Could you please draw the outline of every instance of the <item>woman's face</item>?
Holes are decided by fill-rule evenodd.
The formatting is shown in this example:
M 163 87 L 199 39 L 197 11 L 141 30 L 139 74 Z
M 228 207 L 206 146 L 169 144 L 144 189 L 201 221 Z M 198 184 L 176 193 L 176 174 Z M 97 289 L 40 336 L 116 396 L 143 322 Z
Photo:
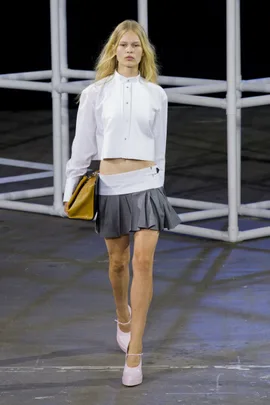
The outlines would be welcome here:
M 118 62 L 118 67 L 137 68 L 142 58 L 143 52 L 140 40 L 138 36 L 132 31 L 128 31 L 122 36 L 117 47 L 116 55 Z

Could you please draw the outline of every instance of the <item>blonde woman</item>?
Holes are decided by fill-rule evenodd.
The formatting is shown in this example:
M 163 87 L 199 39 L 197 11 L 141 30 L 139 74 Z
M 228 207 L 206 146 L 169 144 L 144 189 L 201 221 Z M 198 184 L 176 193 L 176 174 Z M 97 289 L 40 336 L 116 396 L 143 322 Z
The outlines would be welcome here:
M 105 239 L 109 257 L 109 275 L 116 307 L 117 320 L 117 343 L 126 354 L 122 383 L 126 386 L 139 385 L 143 381 L 142 366 L 143 336 L 153 292 L 153 266 L 154 256 L 160 230 L 175 228 L 180 222 L 179 217 L 169 203 L 164 191 L 165 163 L 168 100 L 165 92 L 157 83 L 158 72 L 155 51 L 141 25 L 134 20 L 126 20 L 119 24 L 111 34 L 98 59 L 96 67 L 96 81 L 82 91 L 77 117 L 75 137 L 72 146 L 72 153 L 66 169 L 66 184 L 64 196 L 65 207 L 80 178 L 87 171 L 92 159 L 100 160 L 99 195 L 99 211 L 96 220 L 96 232 Z M 133 277 L 130 291 L 131 307 L 128 304 L 130 249 L 130 233 L 134 233 L 134 248 L 132 260 Z

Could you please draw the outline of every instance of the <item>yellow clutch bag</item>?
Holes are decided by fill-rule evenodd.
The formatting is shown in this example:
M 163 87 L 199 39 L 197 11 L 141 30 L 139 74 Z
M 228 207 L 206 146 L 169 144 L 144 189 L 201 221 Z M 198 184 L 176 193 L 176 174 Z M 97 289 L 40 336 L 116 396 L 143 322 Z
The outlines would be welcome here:
M 84 175 L 78 184 L 71 197 L 68 202 L 67 209 L 67 214 L 69 218 L 76 219 L 80 219 L 92 221 L 95 217 L 98 207 L 98 192 L 99 172 L 97 171 L 88 175 Z

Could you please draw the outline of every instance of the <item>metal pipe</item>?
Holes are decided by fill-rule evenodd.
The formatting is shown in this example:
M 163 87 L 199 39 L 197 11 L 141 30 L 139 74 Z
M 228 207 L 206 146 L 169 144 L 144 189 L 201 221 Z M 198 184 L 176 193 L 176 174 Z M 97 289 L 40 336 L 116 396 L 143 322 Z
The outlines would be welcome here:
M 50 92 L 52 91 L 52 87 L 50 83 L 37 82 L 33 82 L 25 80 L 3 79 L 0 78 L 0 88 L 6 88 L 15 89 L 26 90 L 41 91 Z
M 175 102 L 181 104 L 186 104 L 212 107 L 225 109 L 226 107 L 226 100 L 224 99 L 207 97 L 190 95 L 182 94 L 175 94 L 168 93 L 168 101 L 171 102 Z M 165 91 L 166 93 L 166 89 L 164 89 Z
M 216 203 L 212 202 L 208 202 L 196 200 L 191 200 L 178 198 L 172 197 L 168 197 L 168 200 L 172 206 L 177 207 L 187 208 L 196 209 L 201 209 L 199 210 L 206 209 L 221 209 L 228 208 L 227 204 Z
M 270 93 L 270 84 L 266 84 L 262 83 L 258 84 L 242 83 L 240 87 L 242 91 L 257 92 L 263 92 Z
M 68 92 L 66 92 L 61 94 L 61 124 L 62 146 L 62 191 L 64 192 L 66 177 L 66 165 L 69 158 L 69 100 Z M 60 75 L 63 70 L 68 68 L 67 47 L 67 25 L 66 0 L 60 0 L 59 5 L 59 25 L 60 47 Z M 65 83 L 69 80 L 65 77 L 61 77 L 61 83 Z
M 227 28 L 227 81 L 228 85 L 227 98 L 227 131 L 228 171 L 228 196 L 229 214 L 228 218 L 229 224 L 228 228 L 229 240 L 234 243 L 237 239 L 238 231 L 237 194 L 237 178 L 236 174 L 237 166 L 236 143 L 236 44 L 236 0 L 227 0 L 227 16 L 226 20 Z
M 181 77 L 177 77 L 160 75 L 158 78 L 158 83 L 162 85 L 180 85 L 178 86 L 187 85 L 193 85 L 212 84 L 225 84 L 226 86 L 226 81 L 222 80 L 201 79 L 195 78 Z
M 43 197 L 44 196 L 53 195 L 54 192 L 53 187 L 44 187 L 46 188 L 33 189 L 18 191 L 9 192 L 3 193 L 0 194 L 0 200 L 17 200 L 31 198 Z
M 171 230 L 166 230 L 166 232 L 174 233 L 183 234 L 194 236 L 197 236 L 207 238 L 220 240 L 229 241 L 228 233 L 226 232 L 218 231 L 210 229 L 193 226 L 187 225 L 181 225 L 181 224 Z
M 46 70 L 44 71 L 22 72 L 7 74 L 0 74 L 0 79 L 21 80 L 44 80 L 51 79 L 52 75 L 52 71 L 50 70 Z
M 63 209 L 64 208 L 57 210 L 54 208 L 56 207 L 37 204 L 28 203 L 19 201 L 12 201 L 0 200 L 0 209 L 17 210 L 26 212 L 30 212 L 37 213 L 50 215 L 61 216 L 65 216 Z
M 240 6 L 240 0 L 236 0 L 236 94 L 237 104 L 241 100 L 242 94 L 240 88 L 242 78 L 241 73 L 241 29 Z M 237 106 L 236 115 L 236 153 L 237 165 L 236 172 L 237 180 L 236 178 L 237 184 L 237 205 L 239 210 L 241 203 L 241 143 L 242 145 L 241 138 L 241 108 Z
M 242 108 L 252 107 L 264 105 L 269 105 L 270 103 L 270 95 L 262 95 L 264 96 L 248 97 L 244 98 L 239 101 L 238 104 L 239 107 Z
M 50 12 L 51 34 L 51 49 L 52 71 L 52 83 L 53 87 L 52 94 L 52 100 L 53 132 L 53 155 L 54 177 L 54 206 L 57 211 L 63 206 L 62 199 L 62 161 L 61 138 L 61 96 L 56 89 L 59 84 L 61 79 L 60 74 L 60 51 L 59 28 L 59 0 L 50 0 Z
M 138 19 L 138 21 L 143 27 L 147 34 L 148 34 L 148 0 L 137 0 Z
M 189 86 L 177 87 L 167 88 L 165 89 L 167 93 L 168 94 L 172 93 L 179 94 L 177 93 L 192 94 L 208 94 L 213 93 L 226 92 L 227 90 L 227 85 L 225 84 L 206 84 L 202 85 L 197 85 Z
M 61 76 L 64 77 L 74 79 L 94 79 L 96 74 L 95 71 L 91 70 L 79 70 L 66 68 L 62 68 L 61 72 Z
M 31 174 L 20 175 L 4 177 L 0 178 L 0 184 L 4 184 L 15 183 L 26 181 L 39 179 L 52 177 L 53 176 L 53 172 L 46 171 L 46 172 L 35 173 Z
M 2 158 L 0 158 L 0 164 L 9 166 L 22 167 L 33 169 L 44 170 L 53 170 L 53 165 L 51 164 L 47 164 L 35 162 L 26 161 L 10 159 Z
M 261 83 L 270 84 L 270 77 L 267 77 L 263 78 L 256 78 L 243 81 L 241 82 L 244 83 L 256 83 L 254 84 L 259 83 L 257 84 Z
M 228 214 L 228 208 L 224 208 L 226 209 L 217 209 L 209 210 L 199 211 L 188 213 L 178 214 L 181 220 L 181 222 L 188 222 L 202 220 L 215 218 L 227 216 Z
M 240 208 L 239 209 L 239 214 L 245 216 L 255 217 L 262 218 L 270 218 L 270 210 L 259 208 L 242 207 Z
M 243 242 L 241 241 L 247 240 L 259 238 L 269 236 L 270 234 L 270 228 L 269 226 L 267 227 L 259 228 L 245 231 L 239 232 L 238 237 L 238 242 Z
M 254 208 L 258 208 L 269 209 L 270 207 L 270 202 L 269 200 L 267 201 L 255 202 L 246 204 L 242 204 L 241 207 L 242 208 L 248 208 L 246 207 Z

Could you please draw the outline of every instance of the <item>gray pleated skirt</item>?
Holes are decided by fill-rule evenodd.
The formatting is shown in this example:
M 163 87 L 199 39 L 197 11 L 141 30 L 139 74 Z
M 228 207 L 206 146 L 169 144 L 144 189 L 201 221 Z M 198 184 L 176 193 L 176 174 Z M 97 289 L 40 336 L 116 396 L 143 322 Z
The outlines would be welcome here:
M 95 230 L 99 235 L 105 238 L 114 238 L 144 229 L 161 230 L 174 228 L 181 223 L 179 216 L 170 204 L 168 200 L 163 187 L 156 187 L 160 183 L 155 165 L 150 168 L 142 169 L 131 172 L 113 175 L 100 176 L 99 182 L 100 192 L 98 199 L 98 211 L 96 219 Z M 155 187 L 138 191 L 123 193 L 124 190 L 136 190 L 136 187 L 144 188 L 143 185 L 146 187 Z

